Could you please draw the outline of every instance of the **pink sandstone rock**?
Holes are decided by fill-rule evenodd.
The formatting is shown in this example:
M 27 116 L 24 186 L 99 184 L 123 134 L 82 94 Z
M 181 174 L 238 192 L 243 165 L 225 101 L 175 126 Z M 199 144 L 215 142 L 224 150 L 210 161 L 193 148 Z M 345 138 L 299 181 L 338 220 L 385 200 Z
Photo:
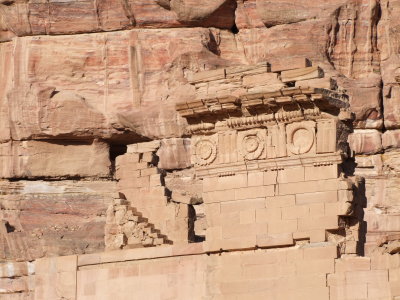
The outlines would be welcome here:
M 67 34 L 122 30 L 138 27 L 145 28 L 154 28 L 198 26 L 230 29 L 234 23 L 234 13 L 236 6 L 235 0 L 204 1 L 200 9 L 195 1 L 189 0 L 171 0 L 158 2 L 154 0 L 131 1 L 125 3 L 109 0 L 100 3 L 93 1 L 78 2 L 80 1 L 43 3 L 31 1 L 25 3 L 17 2 L 12 2 L 2 6 L 2 15 L 0 20 L 1 40 L 9 40 L 15 36 L 55 34 Z
M 349 140 L 350 148 L 357 154 L 373 154 L 382 151 L 382 146 L 381 133 L 376 130 L 357 130 L 349 136 Z
M 399 25 L 400 5 L 396 0 L 329 0 L 325 1 L 207 0 L 73 1 L 27 1 L 1 0 L 0 6 L 0 179 L 0 262 L 11 261 L 0 265 L 0 296 L 12 299 L 100 298 L 187 298 L 328 299 L 394 299 L 400 295 L 398 240 L 376 245 L 382 238 L 399 233 L 400 89 Z M 156 250 L 149 248 L 103 252 L 108 241 L 119 247 L 156 246 Z M 74 255 L 69 257 L 39 260 L 20 269 L 14 260 L 33 261 L 41 256 Z M 348 95 L 350 108 L 326 105 L 328 100 L 341 104 L 336 95 Z M 123 193 L 128 200 L 127 214 L 116 213 L 122 207 L 114 203 Z M 117 209 L 107 217 L 122 224 L 106 223 L 106 211 L 110 204 Z M 241 73 L 232 69 L 251 70 L 256 63 L 258 67 L 256 74 Z M 187 111 L 177 109 L 178 105 L 187 105 Z M 94 253 L 89 257 L 73 254 Z M 205 239 L 205 243 L 187 243 Z M 158 289 L 153 287 L 157 275 Z
M 384 149 L 391 148 L 399 148 L 400 146 L 400 130 L 390 130 L 385 132 L 384 132 L 382 136 L 382 144 Z
M 29 178 L 42 177 L 53 178 L 84 177 L 109 177 L 111 164 L 109 158 L 109 149 L 108 145 L 102 142 L 94 141 L 92 143 L 78 142 L 60 142 L 54 141 L 50 142 L 32 141 L 25 141 L 21 142 L 10 142 L 5 144 L 1 144 L 1 148 L 5 149 L 1 158 L 3 168 L 1 178 Z

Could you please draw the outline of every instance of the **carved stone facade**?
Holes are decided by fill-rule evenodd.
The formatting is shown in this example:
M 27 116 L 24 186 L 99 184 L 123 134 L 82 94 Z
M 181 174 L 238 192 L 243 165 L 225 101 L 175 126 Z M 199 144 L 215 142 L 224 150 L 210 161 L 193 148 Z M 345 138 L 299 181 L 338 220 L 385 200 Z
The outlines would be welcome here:
M 192 159 L 197 176 L 203 179 L 203 197 L 207 219 L 206 242 L 208 251 L 230 250 L 243 248 L 289 246 L 305 240 L 312 242 L 326 242 L 338 232 L 346 232 L 340 242 L 348 241 L 347 246 L 354 242 L 354 247 L 341 247 L 343 253 L 358 253 L 359 223 L 356 213 L 357 200 L 353 194 L 356 184 L 341 171 L 341 165 L 348 154 L 346 139 L 351 129 L 345 124 L 350 115 L 346 96 L 334 91 L 304 87 L 285 87 L 275 90 L 261 89 L 255 92 L 250 89 L 238 95 L 231 89 L 228 94 L 206 95 L 201 91 L 203 85 L 212 86 L 232 73 L 244 84 L 250 73 L 254 77 L 280 77 L 268 72 L 268 64 L 260 64 L 259 68 L 241 70 L 237 68 L 227 69 L 223 72 L 213 71 L 214 77 L 198 74 L 192 83 L 198 88 L 197 98 L 177 105 L 177 109 L 188 121 L 193 144 Z M 321 76 L 319 71 L 315 76 Z

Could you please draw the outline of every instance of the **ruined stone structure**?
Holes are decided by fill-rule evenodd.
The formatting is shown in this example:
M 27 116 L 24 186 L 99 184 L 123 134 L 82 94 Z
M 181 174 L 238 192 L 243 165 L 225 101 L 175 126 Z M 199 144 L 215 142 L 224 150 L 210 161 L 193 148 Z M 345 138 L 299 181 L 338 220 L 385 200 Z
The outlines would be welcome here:
M 329 0 L 325 1 L 247 0 L 192 0 L 62 1 L 0 0 L 0 300 L 186 299 L 263 299 L 400 300 L 400 59 L 399 42 L 400 2 L 396 0 Z

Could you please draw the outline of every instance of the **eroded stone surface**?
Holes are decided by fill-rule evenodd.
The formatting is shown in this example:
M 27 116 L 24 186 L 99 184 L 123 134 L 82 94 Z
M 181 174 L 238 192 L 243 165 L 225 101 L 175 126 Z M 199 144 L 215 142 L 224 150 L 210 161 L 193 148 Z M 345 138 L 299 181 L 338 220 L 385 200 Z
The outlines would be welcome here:
M 395 0 L 264 1 L 258 0 L 236 1 L 232 0 L 204 1 L 181 0 L 48 2 L 3 0 L 0 4 L 0 159 L 2 227 L 0 247 L 3 260 L 32 260 L 42 257 L 102 251 L 108 242 L 112 249 L 161 245 L 163 236 L 177 248 L 165 246 L 105 253 L 93 256 L 37 261 L 38 275 L 33 274 L 31 265 L 10 264 L 0 268 L 0 293 L 19 299 L 75 298 L 94 299 L 116 292 L 107 289 L 103 281 L 132 286 L 134 290 L 122 289 L 118 296 L 159 297 L 162 289 L 171 298 L 206 297 L 293 299 L 302 297 L 321 299 L 388 299 L 400 296 L 398 272 L 399 190 L 399 57 L 398 53 L 400 4 Z M 141 262 L 127 271 L 126 261 L 110 269 L 101 265 L 77 271 L 77 261 L 87 259 L 96 264 L 119 257 L 120 261 L 128 260 L 144 256 L 158 262 Z M 112 226 L 119 210 L 136 211 L 121 215 L 121 225 L 109 227 L 104 244 L 105 216 L 108 206 Z M 155 290 L 144 276 L 158 275 L 163 287 Z M 129 203 L 111 203 L 115 190 L 124 193 Z M 261 255 L 252 250 L 256 247 L 284 247 L 281 252 L 267 251 Z M 231 250 L 237 253 L 194 257 L 205 251 Z M 284 282 L 267 277 L 270 269 L 287 278 Z M 202 241 L 205 235 L 206 241 L 201 251 L 187 241 Z M 274 268 L 262 265 L 273 257 Z M 189 254 L 188 260 L 171 256 Z M 179 276 L 179 289 L 174 283 Z

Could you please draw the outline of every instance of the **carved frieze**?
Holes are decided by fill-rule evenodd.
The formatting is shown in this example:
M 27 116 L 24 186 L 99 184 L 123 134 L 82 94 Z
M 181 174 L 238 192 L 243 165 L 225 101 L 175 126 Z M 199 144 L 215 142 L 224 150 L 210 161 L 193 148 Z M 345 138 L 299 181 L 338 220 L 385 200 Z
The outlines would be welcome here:
M 308 153 L 315 145 L 315 122 L 311 121 L 304 121 L 302 122 L 293 123 L 287 125 L 287 143 L 288 149 L 290 153 L 296 155 Z
M 230 129 L 210 135 L 204 136 L 198 135 L 193 137 L 193 144 L 192 161 L 196 166 L 201 167 L 211 166 L 218 167 L 234 163 L 239 163 L 293 157 L 302 155 L 302 161 L 305 156 L 316 157 L 317 153 L 317 144 L 320 153 L 336 155 L 336 123 L 334 120 L 327 119 L 324 121 L 306 121 L 296 122 L 288 124 L 280 123 L 263 128 L 243 130 L 234 130 Z M 323 159 L 322 163 L 329 162 Z
M 201 137 L 195 140 L 194 143 L 194 153 L 192 158 L 192 162 L 196 165 L 204 166 L 213 163 L 217 156 L 217 152 L 216 139 L 215 134 L 214 136 L 206 137 Z
M 253 160 L 263 158 L 265 158 L 265 150 L 264 152 L 266 141 L 266 129 L 256 129 L 254 130 L 242 131 L 238 132 L 238 150 L 242 159 L 247 160 Z

